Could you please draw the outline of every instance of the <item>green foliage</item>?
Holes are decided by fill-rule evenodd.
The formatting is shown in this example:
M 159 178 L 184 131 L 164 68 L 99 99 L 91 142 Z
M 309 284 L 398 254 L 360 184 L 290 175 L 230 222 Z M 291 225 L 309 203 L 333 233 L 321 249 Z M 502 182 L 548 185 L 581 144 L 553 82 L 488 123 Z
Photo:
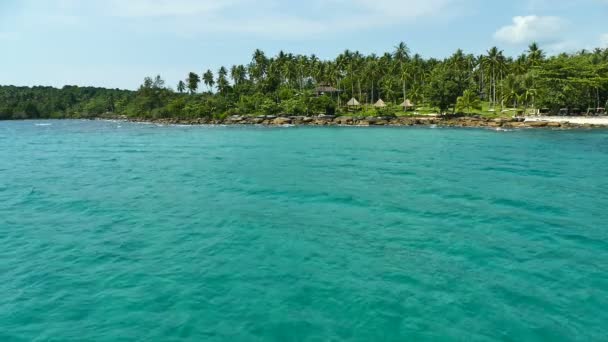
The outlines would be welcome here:
M 481 110 L 482 108 L 481 100 L 479 98 L 472 90 L 468 89 L 464 91 L 462 96 L 458 97 L 456 105 L 456 110 L 459 112 L 471 113 L 473 109 L 474 110 Z
M 442 60 L 426 59 L 410 51 L 405 43 L 401 43 L 389 53 L 366 56 L 356 51 L 345 51 L 332 60 L 322 61 L 315 56 L 295 55 L 281 51 L 272 57 L 257 49 L 248 63 L 220 67 L 215 74 L 209 69 L 200 75 L 194 72 L 187 73 L 185 79 L 177 83 L 175 91 L 167 87 L 160 76 L 145 78 L 141 87 L 136 91 L 67 86 L 63 88 L 0 86 L 0 119 L 57 118 L 85 118 L 116 115 L 147 118 L 179 117 L 184 118 L 210 117 L 219 118 L 234 114 L 245 115 L 304 115 L 353 113 L 345 104 L 353 97 L 363 105 L 356 115 L 413 115 L 418 112 L 424 114 L 450 111 L 500 113 L 506 106 L 521 111 L 531 108 L 548 108 L 555 110 L 565 107 L 583 109 L 604 106 L 608 97 L 608 48 L 549 57 L 534 43 L 523 53 L 515 59 L 505 56 L 500 49 L 493 47 L 484 55 L 476 56 L 458 50 L 450 57 Z M 399 106 L 406 98 L 415 104 L 416 110 L 405 112 Z M 389 105 L 382 109 L 371 107 L 379 98 Z M 203 94 L 199 90 L 201 82 L 207 87 Z
M 426 88 L 426 96 L 430 104 L 439 108 L 441 112 L 446 112 L 451 105 L 455 104 L 457 98 L 463 91 L 459 85 L 456 72 L 453 69 L 446 65 L 439 65 L 433 69 L 429 79 L 429 82 Z
M 196 73 L 192 72 L 190 72 L 187 79 L 187 87 L 190 93 L 191 94 L 195 94 L 198 89 L 198 87 L 200 83 L 200 78 Z
M 94 117 L 109 113 L 118 113 L 124 109 L 124 104 L 130 102 L 135 92 L 123 90 L 86 87 L 66 86 L 61 89 L 49 87 L 28 87 L 0 86 L 0 119 L 64 118 L 81 118 Z

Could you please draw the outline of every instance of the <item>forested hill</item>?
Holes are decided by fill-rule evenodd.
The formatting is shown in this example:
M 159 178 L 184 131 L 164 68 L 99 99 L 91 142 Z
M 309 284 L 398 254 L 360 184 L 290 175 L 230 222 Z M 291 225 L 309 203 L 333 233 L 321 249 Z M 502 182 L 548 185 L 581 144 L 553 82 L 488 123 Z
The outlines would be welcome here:
M 185 72 L 184 79 L 173 87 L 166 85 L 161 76 L 147 77 L 137 91 L 69 86 L 62 88 L 0 86 L 0 119 L 53 118 L 85 118 L 103 115 L 124 115 L 143 118 L 181 117 L 187 118 L 235 115 L 272 115 L 277 114 L 296 115 L 358 111 L 362 115 L 382 115 L 404 113 L 399 104 L 413 103 L 412 111 L 430 112 L 498 113 L 507 107 L 520 113 L 537 108 L 546 108 L 554 112 L 562 108 L 583 112 L 591 108 L 605 107 L 608 99 L 608 49 L 599 49 L 549 57 L 537 44 L 531 44 L 527 50 L 515 58 L 506 56 L 496 46 L 478 56 L 458 50 L 450 57 L 440 60 L 411 53 L 406 44 L 401 43 L 389 52 L 379 55 L 364 55 L 356 51 L 347 50 L 332 60 L 321 60 L 315 56 L 297 55 L 282 52 L 272 57 L 257 49 L 248 63 L 199 72 Z M 386 106 L 371 106 L 382 99 Z M 348 102 L 362 104 L 348 107 Z
M 66 86 L 60 89 L 49 87 L 28 87 L 0 86 L 0 119 L 24 119 L 47 118 L 80 118 L 95 117 L 108 112 L 114 112 L 117 108 L 130 102 L 134 95 L 133 91 L 88 87 Z

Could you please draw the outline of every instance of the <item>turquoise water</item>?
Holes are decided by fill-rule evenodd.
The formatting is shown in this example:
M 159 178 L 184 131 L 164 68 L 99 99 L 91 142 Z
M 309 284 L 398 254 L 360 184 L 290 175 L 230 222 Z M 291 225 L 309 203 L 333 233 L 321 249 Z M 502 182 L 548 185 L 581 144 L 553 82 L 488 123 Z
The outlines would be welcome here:
M 0 340 L 5 341 L 216 341 L 406 341 L 602 341 L 608 336 L 608 131 L 565 131 L 529 130 L 506 132 L 473 129 L 371 128 L 161 127 L 130 123 L 70 121 L 0 122 Z

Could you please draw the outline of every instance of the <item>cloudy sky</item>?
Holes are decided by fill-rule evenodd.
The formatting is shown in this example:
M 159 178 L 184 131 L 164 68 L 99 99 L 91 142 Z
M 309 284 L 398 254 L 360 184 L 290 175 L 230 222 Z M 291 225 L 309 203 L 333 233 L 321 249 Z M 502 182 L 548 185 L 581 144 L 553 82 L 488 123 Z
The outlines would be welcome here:
M 511 56 L 521 53 L 530 41 L 537 41 L 549 53 L 608 46 L 608 0 L 47 0 L 0 0 L 0 84 L 62 86 L 66 84 L 89 85 L 135 89 L 145 76 L 160 74 L 172 85 L 191 71 L 203 72 L 207 68 L 217 69 L 221 65 L 249 63 L 253 49 L 260 48 L 272 55 L 281 50 L 297 53 L 316 54 L 322 58 L 331 58 L 347 48 L 365 53 L 390 51 L 399 41 L 405 41 L 413 51 L 425 56 L 444 57 L 459 48 L 479 55 L 495 44 Z

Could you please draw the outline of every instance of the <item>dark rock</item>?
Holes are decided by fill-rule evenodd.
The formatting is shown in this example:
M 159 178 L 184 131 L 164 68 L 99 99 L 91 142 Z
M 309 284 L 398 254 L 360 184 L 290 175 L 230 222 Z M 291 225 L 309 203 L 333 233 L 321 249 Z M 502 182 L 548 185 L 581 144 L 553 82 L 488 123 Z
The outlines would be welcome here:
M 529 122 L 526 124 L 530 127 L 534 127 L 538 128 L 542 127 L 546 127 L 548 126 L 548 122 L 542 121 L 538 121 L 536 122 Z
M 342 116 L 334 119 L 334 122 L 337 124 L 344 125 L 351 124 L 354 122 L 354 118 L 349 116 Z

